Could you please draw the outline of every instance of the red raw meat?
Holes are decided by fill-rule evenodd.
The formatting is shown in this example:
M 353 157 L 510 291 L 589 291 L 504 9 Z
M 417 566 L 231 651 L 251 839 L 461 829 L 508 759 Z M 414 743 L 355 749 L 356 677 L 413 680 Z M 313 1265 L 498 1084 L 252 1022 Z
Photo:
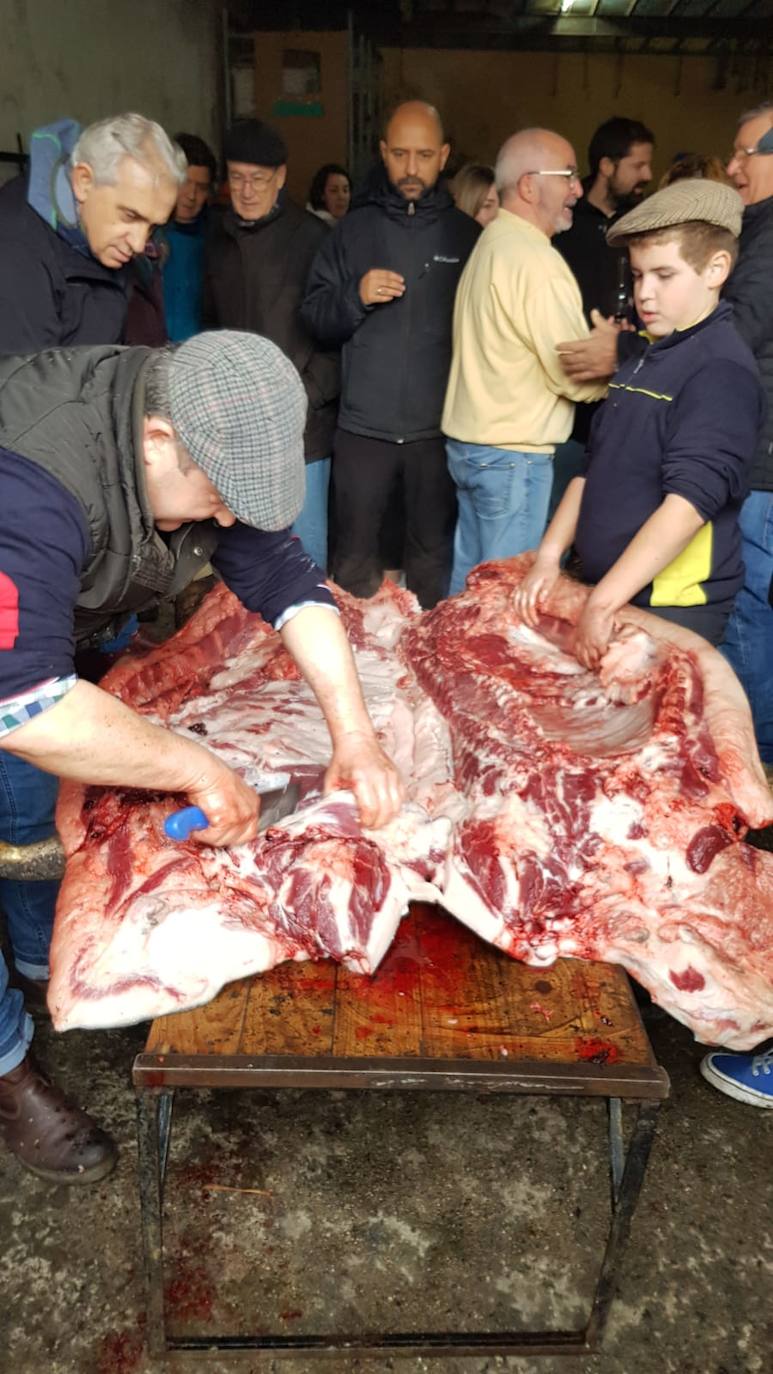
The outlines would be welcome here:
M 368 603 L 337 593 L 374 724 L 407 780 L 408 799 L 399 817 L 382 831 L 362 832 L 349 794 L 319 795 L 330 746 L 320 711 L 276 635 L 220 586 L 176 637 L 146 656 L 122 661 L 102 683 L 136 708 L 196 736 L 239 768 L 291 773 L 306 792 L 298 812 L 248 846 L 226 851 L 171 843 L 162 836 L 163 818 L 179 799 L 64 786 L 58 824 L 70 857 L 57 913 L 50 1001 L 58 1028 L 121 1024 L 207 1001 L 227 981 L 287 959 L 332 956 L 366 974 L 378 965 L 410 900 L 434 900 L 512 956 L 539 965 L 566 954 L 621 963 L 703 1041 L 749 1049 L 773 1032 L 773 857 L 743 844 L 746 828 L 771 823 L 773 812 L 742 689 L 719 653 L 690 633 L 631 607 L 598 677 L 584 670 L 572 655 L 573 631 L 588 590 L 562 578 L 535 632 L 518 622 L 511 599 L 531 557 L 476 569 L 465 593 L 420 616 L 412 598 L 389 583 Z

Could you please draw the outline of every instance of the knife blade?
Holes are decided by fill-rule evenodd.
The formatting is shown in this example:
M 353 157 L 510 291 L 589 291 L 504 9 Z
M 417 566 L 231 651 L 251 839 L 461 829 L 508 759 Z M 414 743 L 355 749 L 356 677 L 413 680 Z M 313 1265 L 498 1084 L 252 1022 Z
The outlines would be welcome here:
M 261 798 L 261 808 L 258 823 L 259 833 L 294 812 L 300 798 L 300 785 L 286 777 L 277 785 L 275 774 L 270 787 L 264 778 L 255 790 Z M 167 837 L 177 842 L 186 841 L 193 830 L 205 830 L 209 825 L 208 817 L 200 807 L 190 806 L 171 813 L 164 821 L 164 830 Z

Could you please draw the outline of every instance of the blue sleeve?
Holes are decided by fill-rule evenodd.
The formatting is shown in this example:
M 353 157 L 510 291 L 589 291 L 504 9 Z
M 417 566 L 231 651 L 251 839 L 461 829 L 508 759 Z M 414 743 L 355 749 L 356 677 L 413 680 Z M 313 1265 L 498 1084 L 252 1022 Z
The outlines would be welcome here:
M 52 677 L 65 677 L 73 672 L 74 644 L 73 625 L 74 609 L 80 590 L 81 572 L 88 558 L 90 543 L 85 516 L 78 502 L 54 477 L 23 457 L 0 448 L 0 490 L 3 496 L 0 511 L 0 699 L 19 694 Z
M 333 606 L 335 602 L 325 583 L 325 575 L 306 554 L 300 541 L 287 530 L 276 532 L 261 531 L 238 522 L 220 532 L 216 551 L 211 561 L 227 585 L 247 609 L 257 612 L 272 626 L 291 607 L 301 602 Z
M 756 451 L 763 410 L 761 387 L 755 373 L 742 365 L 718 358 L 700 369 L 681 390 L 669 409 L 662 473 L 664 494 L 678 494 L 691 503 L 705 521 L 711 521 L 730 501 L 739 502 L 746 496 L 750 468 Z

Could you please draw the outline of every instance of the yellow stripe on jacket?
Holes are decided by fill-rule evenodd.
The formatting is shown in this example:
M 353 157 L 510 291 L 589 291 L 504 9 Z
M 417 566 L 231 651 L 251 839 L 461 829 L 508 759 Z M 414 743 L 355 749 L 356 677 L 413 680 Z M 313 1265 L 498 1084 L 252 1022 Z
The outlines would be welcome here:
M 654 578 L 649 605 L 664 607 L 671 606 L 684 607 L 708 604 L 708 597 L 702 583 L 711 576 L 713 553 L 713 524 L 709 522 L 700 529 L 682 552 Z

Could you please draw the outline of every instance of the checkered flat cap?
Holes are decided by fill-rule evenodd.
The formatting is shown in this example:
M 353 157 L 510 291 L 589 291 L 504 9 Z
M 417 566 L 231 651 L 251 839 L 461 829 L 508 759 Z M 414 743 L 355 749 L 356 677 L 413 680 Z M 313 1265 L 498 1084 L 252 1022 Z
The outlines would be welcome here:
M 289 527 L 300 513 L 306 493 L 303 436 L 307 405 L 306 395 L 297 370 L 276 345 L 255 334 L 224 330 L 195 335 L 174 352 L 170 370 L 170 413 L 177 436 L 195 463 L 204 471 L 234 514 L 246 524 L 271 532 Z
M 737 191 L 731 186 L 701 178 L 685 178 L 675 182 L 649 197 L 614 223 L 607 232 L 607 241 L 611 246 L 630 235 L 651 232 L 689 222 L 702 221 L 728 230 L 737 238 L 741 233 L 743 204 Z

